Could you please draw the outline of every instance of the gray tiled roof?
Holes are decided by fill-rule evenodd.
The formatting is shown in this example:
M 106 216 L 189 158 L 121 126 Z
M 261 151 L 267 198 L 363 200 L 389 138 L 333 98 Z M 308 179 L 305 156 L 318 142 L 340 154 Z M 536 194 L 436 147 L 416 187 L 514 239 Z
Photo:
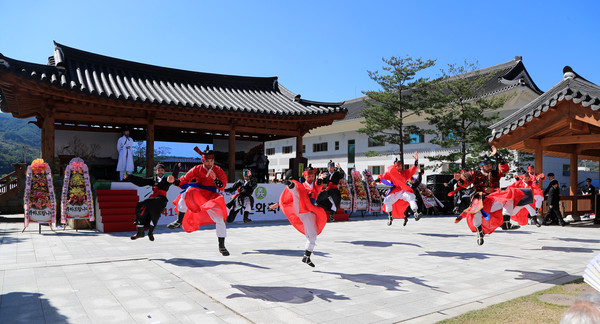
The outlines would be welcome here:
M 491 141 L 498 138 L 524 125 L 544 112 L 555 106 L 561 101 L 566 100 L 570 100 L 577 104 L 587 107 L 594 111 L 600 110 L 600 87 L 583 78 L 573 71 L 570 67 L 566 66 L 563 71 L 565 78 L 549 90 L 523 107 L 507 117 L 490 127 L 492 134 L 487 140 Z
M 542 92 L 532 80 L 525 68 L 521 57 L 517 56 L 515 59 L 504 63 L 470 72 L 450 77 L 449 80 L 457 78 L 473 78 L 486 77 L 487 81 L 478 95 L 483 96 L 493 95 L 505 92 L 518 86 L 524 86 L 528 87 L 540 95 Z M 361 97 L 345 101 L 342 107 L 348 110 L 345 120 L 360 118 L 360 114 L 366 107 L 363 101 L 369 97 Z
M 60 88 L 102 98 L 159 105 L 166 105 L 218 111 L 241 112 L 286 116 L 321 115 L 344 113 L 345 109 L 341 107 L 342 103 L 329 103 L 310 101 L 302 99 L 279 84 L 277 77 L 252 77 L 214 74 L 179 70 L 123 60 L 83 51 L 55 43 L 54 56 L 50 58 L 48 65 L 36 64 L 14 60 L 0 54 L 0 71 L 12 73 Z

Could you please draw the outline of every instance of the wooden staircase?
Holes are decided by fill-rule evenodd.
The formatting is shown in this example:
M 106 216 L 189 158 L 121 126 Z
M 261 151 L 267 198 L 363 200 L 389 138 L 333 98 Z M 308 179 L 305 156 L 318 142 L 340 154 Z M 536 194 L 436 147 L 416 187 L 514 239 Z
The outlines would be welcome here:
M 99 231 L 107 233 L 114 232 L 131 232 L 136 230 L 136 227 L 133 223 L 135 219 L 135 208 L 139 199 L 136 190 L 96 190 L 97 200 L 96 204 L 97 214 L 96 226 Z

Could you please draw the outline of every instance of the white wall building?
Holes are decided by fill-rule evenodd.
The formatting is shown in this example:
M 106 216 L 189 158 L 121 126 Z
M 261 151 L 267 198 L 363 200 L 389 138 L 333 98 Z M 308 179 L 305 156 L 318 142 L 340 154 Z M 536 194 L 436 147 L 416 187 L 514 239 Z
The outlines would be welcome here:
M 363 127 L 364 118 L 360 117 L 360 112 L 366 107 L 363 102 L 364 96 L 346 101 L 343 106 L 349 110 L 345 120 L 336 121 L 331 125 L 315 129 L 303 137 L 303 155 L 313 167 L 325 168 L 329 160 L 339 163 L 345 171 L 354 168 L 360 170 L 369 169 L 374 174 L 383 173 L 386 167 L 392 164 L 398 154 L 398 146 L 386 143 L 382 146 L 373 146 L 366 134 L 357 133 L 358 129 Z M 504 118 L 539 96 L 542 92 L 531 79 L 524 66 L 520 56 L 511 61 L 465 74 L 465 78 L 476 73 L 480 75 L 493 75 L 487 83 L 485 93 L 490 96 L 499 95 L 505 95 L 509 98 L 502 108 L 498 110 L 500 118 Z M 265 142 L 265 151 L 270 161 L 269 167 L 271 172 L 276 174 L 279 180 L 288 167 L 289 159 L 295 157 L 296 147 L 294 138 Z M 404 145 L 404 158 L 405 164 L 414 164 L 413 153 L 418 150 L 420 164 L 427 166 L 432 165 L 426 157 L 444 153 L 444 149 L 429 142 L 434 135 L 426 135 L 420 138 L 415 137 L 416 143 Z M 568 183 L 568 177 L 561 179 L 563 164 L 569 165 L 568 159 L 545 157 L 544 162 L 544 173 L 551 172 L 556 174 L 559 181 Z M 430 127 L 422 116 L 414 115 L 404 120 L 408 124 L 415 124 L 422 128 Z M 427 169 L 424 174 L 424 183 L 427 175 L 441 173 L 439 169 L 435 171 Z M 374 157 L 366 157 L 366 153 L 372 150 L 381 154 Z M 512 182 L 512 178 L 501 183 L 502 187 Z

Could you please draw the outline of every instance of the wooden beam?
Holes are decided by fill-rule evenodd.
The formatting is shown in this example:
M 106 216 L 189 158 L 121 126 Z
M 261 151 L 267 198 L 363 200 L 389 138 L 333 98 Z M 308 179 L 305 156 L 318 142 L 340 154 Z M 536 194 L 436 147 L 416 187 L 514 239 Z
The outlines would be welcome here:
M 600 134 L 592 134 L 588 135 L 578 135 L 568 136 L 552 137 L 548 137 L 542 138 L 540 142 L 542 146 L 558 145 L 565 144 L 580 144 L 593 143 L 600 144 Z
M 525 148 L 534 150 L 541 146 L 540 144 L 540 140 L 539 139 L 535 139 L 529 138 L 530 139 L 525 139 L 523 142 L 523 144 Z
M 508 134 L 503 135 L 499 138 L 493 140 L 490 144 L 494 145 L 498 147 L 507 148 L 520 142 L 535 137 L 539 137 L 540 134 L 548 131 L 553 128 L 565 127 L 567 125 L 564 113 L 554 110 L 556 111 L 550 111 L 542 115 L 545 119 L 538 118 L 534 121 L 525 124 L 526 126 L 519 127 Z

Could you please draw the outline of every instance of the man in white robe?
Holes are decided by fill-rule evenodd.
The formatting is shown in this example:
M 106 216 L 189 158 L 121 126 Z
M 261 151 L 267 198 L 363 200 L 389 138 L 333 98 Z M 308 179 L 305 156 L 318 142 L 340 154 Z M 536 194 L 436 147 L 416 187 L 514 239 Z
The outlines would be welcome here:
M 125 173 L 131 174 L 134 170 L 133 155 L 133 139 L 129 135 L 129 131 L 126 127 L 123 130 L 123 136 L 118 140 L 117 145 L 117 150 L 119 154 L 118 162 L 116 170 L 119 171 L 120 180 L 122 180 Z

